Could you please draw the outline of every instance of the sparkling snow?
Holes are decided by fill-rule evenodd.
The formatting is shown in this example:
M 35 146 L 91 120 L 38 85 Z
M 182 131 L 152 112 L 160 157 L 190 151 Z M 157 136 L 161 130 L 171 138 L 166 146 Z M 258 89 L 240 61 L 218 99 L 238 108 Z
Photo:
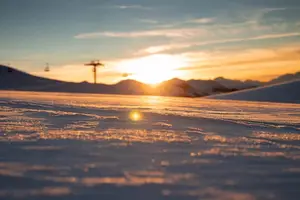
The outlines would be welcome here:
M 259 199 L 298 199 L 300 195 L 300 104 L 286 104 L 231 101 L 200 99 L 136 96 L 127 96 L 17 92 L 0 91 L 0 199 L 62 199 L 92 199 L 147 199 L 151 200 L 166 199 L 250 200 Z

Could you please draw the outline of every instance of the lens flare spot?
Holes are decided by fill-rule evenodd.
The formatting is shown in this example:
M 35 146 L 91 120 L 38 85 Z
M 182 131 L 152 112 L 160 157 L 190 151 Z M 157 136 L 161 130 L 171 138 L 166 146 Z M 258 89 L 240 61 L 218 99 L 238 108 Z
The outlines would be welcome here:
M 132 111 L 129 116 L 132 121 L 140 121 L 142 118 L 142 114 L 140 112 L 136 111 Z

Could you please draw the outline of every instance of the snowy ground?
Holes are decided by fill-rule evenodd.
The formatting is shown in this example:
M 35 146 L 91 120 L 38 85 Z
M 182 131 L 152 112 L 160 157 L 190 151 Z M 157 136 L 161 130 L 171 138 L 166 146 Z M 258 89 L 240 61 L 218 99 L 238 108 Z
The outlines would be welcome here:
M 270 104 L 247 102 L 222 101 L 203 99 L 171 98 L 136 96 L 82 95 L 74 94 L 28 93 L 0 91 L 0 199 L 57 199 L 61 200 L 72 199 L 126 199 L 130 200 L 139 199 L 149 200 L 168 199 L 248 200 L 261 199 L 300 199 L 300 104 Z M 131 111 L 141 112 L 143 116 L 141 121 L 132 121 L 128 116 Z

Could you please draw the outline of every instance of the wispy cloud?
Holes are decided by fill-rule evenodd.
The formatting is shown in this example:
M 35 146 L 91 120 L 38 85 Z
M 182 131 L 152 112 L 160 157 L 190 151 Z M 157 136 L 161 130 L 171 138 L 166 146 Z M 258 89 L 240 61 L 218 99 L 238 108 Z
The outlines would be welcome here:
M 216 19 L 214 18 L 198 18 L 194 19 L 188 20 L 184 23 L 191 23 L 202 24 L 206 24 L 210 23 L 215 22 Z
M 300 33 L 296 32 L 292 32 L 290 33 L 270 34 L 265 35 L 261 35 L 253 37 L 243 38 L 235 38 L 220 40 L 215 40 L 200 42 L 179 43 L 175 44 L 168 44 L 164 45 L 152 46 L 146 48 L 138 51 L 137 54 L 149 53 L 150 54 L 162 52 L 170 50 L 182 49 L 192 47 L 209 45 L 214 44 L 221 44 L 239 42 L 250 41 L 259 40 L 272 39 L 283 38 L 300 36 Z
M 287 8 L 265 8 L 261 10 L 263 13 L 267 13 L 277 11 L 287 10 Z
M 166 51 L 171 50 L 187 48 L 193 45 L 192 43 L 184 43 L 180 44 L 170 44 L 154 46 L 149 47 L 141 50 L 136 53 L 137 55 L 148 54 L 153 54 Z
M 158 21 L 150 19 L 138 19 L 138 21 L 142 23 L 153 24 L 157 24 L 158 22 Z
M 273 34 L 261 35 L 253 37 L 239 38 L 228 39 L 222 40 L 209 41 L 205 42 L 201 42 L 195 45 L 199 46 L 213 44 L 230 43 L 235 42 L 252 41 L 257 40 L 274 39 L 280 38 L 293 37 L 300 36 L 300 33 L 296 32 L 292 32 L 290 33 L 283 33 Z
M 184 67 L 177 70 L 199 70 L 215 68 L 224 67 L 243 67 L 247 65 L 249 66 L 258 67 L 262 66 L 267 63 L 276 63 L 280 65 L 280 62 L 287 62 L 291 61 L 293 62 L 297 62 L 299 58 L 299 47 L 295 46 L 281 46 L 276 48 L 262 49 L 250 49 L 240 52 L 236 51 L 228 52 L 223 52 L 215 54 L 213 53 L 206 55 L 202 52 L 193 52 L 182 54 L 185 56 L 191 58 L 194 62 L 193 58 L 197 58 L 198 62 L 196 61 L 196 65 L 192 65 L 188 67 Z M 203 55 L 207 57 L 203 62 L 206 64 L 201 65 L 197 64 L 199 62 L 199 58 L 203 57 Z
M 168 29 L 148 30 L 144 31 L 128 32 L 102 32 L 86 33 L 80 34 L 75 36 L 76 39 L 93 39 L 101 37 L 123 38 L 127 38 L 148 37 L 169 37 L 173 38 L 180 37 L 191 37 L 207 33 L 204 29 L 196 28 L 187 28 L 185 29 Z
M 214 22 L 216 22 L 216 18 L 214 17 L 212 18 L 194 18 L 186 20 L 184 20 L 176 22 L 167 23 L 163 24 L 160 24 L 156 27 L 161 28 L 171 28 L 178 27 L 188 24 L 197 24 L 199 25 L 210 24 Z
M 270 39 L 283 38 L 287 37 L 291 37 L 300 36 L 300 32 L 290 32 L 292 33 L 287 33 L 271 34 L 258 36 L 256 37 L 248 38 L 248 40 L 255 40 Z
M 150 10 L 151 8 L 150 7 L 146 7 L 141 5 L 117 5 L 113 7 L 116 7 L 114 8 L 123 9 L 137 9 L 146 10 Z
M 222 76 L 229 78 L 247 79 L 251 78 L 252 79 L 265 80 L 273 77 L 264 77 L 265 74 L 273 73 L 278 75 L 285 73 L 293 73 L 299 70 L 298 66 L 299 58 L 299 45 L 295 44 L 293 45 L 288 45 L 266 48 L 252 48 L 242 51 L 238 49 L 218 51 L 208 50 L 193 52 L 193 51 L 182 54 L 179 54 L 187 58 L 189 64 L 185 67 L 175 69 L 183 72 L 187 76 L 185 77 L 203 78 L 207 79 Z

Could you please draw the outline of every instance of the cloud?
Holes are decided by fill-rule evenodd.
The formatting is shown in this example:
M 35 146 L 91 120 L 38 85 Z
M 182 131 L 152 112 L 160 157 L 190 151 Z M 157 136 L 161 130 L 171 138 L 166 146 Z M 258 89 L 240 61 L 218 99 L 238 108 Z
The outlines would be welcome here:
M 253 37 L 243 38 L 237 38 L 221 40 L 209 41 L 205 42 L 201 42 L 195 45 L 199 46 L 213 44 L 230 43 L 235 42 L 252 41 L 257 40 L 274 39 L 280 38 L 293 37 L 300 36 L 300 33 L 296 32 L 292 32 L 290 33 L 285 33 L 271 34 L 261 35 Z
M 270 31 L 275 32 L 275 30 L 279 31 L 283 31 L 283 29 L 277 26 L 273 27 L 273 26 L 262 25 L 259 21 L 261 19 L 253 19 L 246 21 L 239 22 L 226 24 L 227 23 L 213 23 L 213 25 L 204 27 L 200 25 L 206 24 L 210 24 L 213 22 L 217 22 L 217 17 L 198 18 L 180 21 L 168 24 L 162 24 L 155 20 L 149 19 L 137 19 L 141 22 L 151 24 L 156 24 L 156 29 L 152 30 L 130 31 L 126 32 L 110 31 L 103 31 L 86 33 L 82 33 L 75 36 L 75 38 L 80 39 L 92 39 L 104 37 L 119 38 L 126 38 L 149 37 L 159 37 L 180 38 L 178 37 L 187 38 L 201 36 L 206 32 L 206 36 L 219 34 L 227 34 L 228 36 L 241 34 L 256 33 Z M 265 13 L 282 10 L 285 8 L 269 8 L 264 11 L 260 11 L 259 13 Z M 222 43 L 223 39 L 216 42 L 217 43 Z M 247 39 L 250 40 L 256 40 L 260 38 Z M 184 27 L 183 28 L 184 24 L 189 25 Z M 213 43 L 215 42 L 204 42 L 207 43 Z M 244 40 L 243 38 L 237 40 Z M 196 24 L 192 26 L 191 24 Z
M 141 5 L 118 5 L 116 6 L 115 7 L 115 8 L 122 9 L 137 9 L 146 10 L 150 10 L 151 8 L 150 7 L 146 7 Z
M 126 32 L 102 32 L 86 33 L 80 34 L 75 36 L 76 39 L 93 39 L 102 37 L 123 38 L 128 38 L 149 37 L 168 37 L 172 38 L 181 37 L 189 37 L 198 36 L 202 34 L 206 33 L 206 31 L 202 29 L 198 28 L 187 28 L 185 29 L 168 29 L 148 30 L 144 31 Z
M 292 33 L 287 33 L 271 34 L 258 36 L 256 37 L 248 38 L 248 40 L 255 40 L 270 39 L 283 38 L 287 37 L 291 37 L 300 36 L 300 32 L 290 32 Z
M 191 23 L 202 24 L 206 24 L 211 23 L 215 21 L 215 18 L 199 18 L 195 19 L 187 20 L 186 23 Z
M 168 44 L 164 45 L 152 46 L 146 48 L 138 51 L 137 54 L 150 53 L 148 54 L 158 53 L 170 50 L 175 50 L 199 46 L 204 46 L 214 44 L 222 44 L 238 42 L 251 41 L 259 40 L 272 39 L 300 36 L 300 33 L 296 32 L 293 32 L 289 33 L 269 34 L 252 37 L 244 38 L 235 38 L 220 40 L 215 40 L 200 42 L 192 42 L 173 44 Z
M 296 24 L 299 20 L 299 11 L 300 9 L 296 7 L 297 8 L 285 8 L 272 10 L 271 12 L 264 12 L 263 15 L 260 20 L 260 23 L 265 24 L 272 24 L 277 25 L 282 24 L 280 25 L 286 26 L 290 24 Z M 277 12 L 274 12 L 275 11 Z
M 157 24 L 158 22 L 159 21 L 148 19 L 139 19 L 138 21 L 142 23 L 153 24 Z
M 267 13 L 277 11 L 287 10 L 287 8 L 265 8 L 261 10 L 263 13 Z
M 155 27 L 162 28 L 171 28 L 178 27 L 189 24 L 197 24 L 199 25 L 210 24 L 216 21 L 216 18 L 215 17 L 211 18 L 195 18 L 181 21 L 169 23 L 167 24 L 160 24 Z
M 182 25 L 187 23 L 206 24 L 210 23 L 215 21 L 215 18 L 197 18 L 199 19 L 194 19 L 188 20 L 174 24 L 161 24 L 156 27 L 159 29 L 153 30 L 136 31 L 124 32 L 117 32 L 111 31 L 97 32 L 85 33 L 79 34 L 74 37 L 77 39 L 92 39 L 104 37 L 121 38 L 126 38 L 147 37 L 161 37 L 159 36 L 168 37 L 188 37 L 200 35 L 204 32 L 208 32 L 206 31 L 200 27 L 186 28 L 171 28 L 178 25 Z M 143 23 L 154 24 L 158 24 L 159 22 L 155 20 L 149 19 L 139 19 L 137 20 Z M 131 6 L 120 6 L 124 9 L 131 8 Z M 132 6 L 132 8 L 136 7 L 137 6 Z
M 239 52 L 235 51 L 231 52 L 224 52 L 220 53 L 207 55 L 207 58 L 202 61 L 204 64 L 200 65 L 197 63 L 201 63 L 200 60 L 201 59 L 195 60 L 192 58 L 200 58 L 205 54 L 202 52 L 190 52 L 183 55 L 192 59 L 194 64 L 190 63 L 192 64 L 188 67 L 183 67 L 176 70 L 188 71 L 193 70 L 191 71 L 200 70 L 210 69 L 217 68 L 223 68 L 242 67 L 249 70 L 260 67 L 264 66 L 272 66 L 273 63 L 277 65 L 282 66 L 282 62 L 290 62 L 297 63 L 299 58 L 299 47 L 295 46 L 286 47 L 282 46 L 283 47 L 278 47 L 274 49 L 273 48 L 267 49 L 251 49 Z M 294 68 L 298 67 L 295 64 Z
M 152 46 L 145 49 L 143 49 L 137 52 L 136 55 L 149 54 L 153 54 L 166 51 L 170 50 L 186 48 L 191 46 L 191 44 L 186 44 L 182 43 L 184 44 L 174 44 L 166 45 Z

